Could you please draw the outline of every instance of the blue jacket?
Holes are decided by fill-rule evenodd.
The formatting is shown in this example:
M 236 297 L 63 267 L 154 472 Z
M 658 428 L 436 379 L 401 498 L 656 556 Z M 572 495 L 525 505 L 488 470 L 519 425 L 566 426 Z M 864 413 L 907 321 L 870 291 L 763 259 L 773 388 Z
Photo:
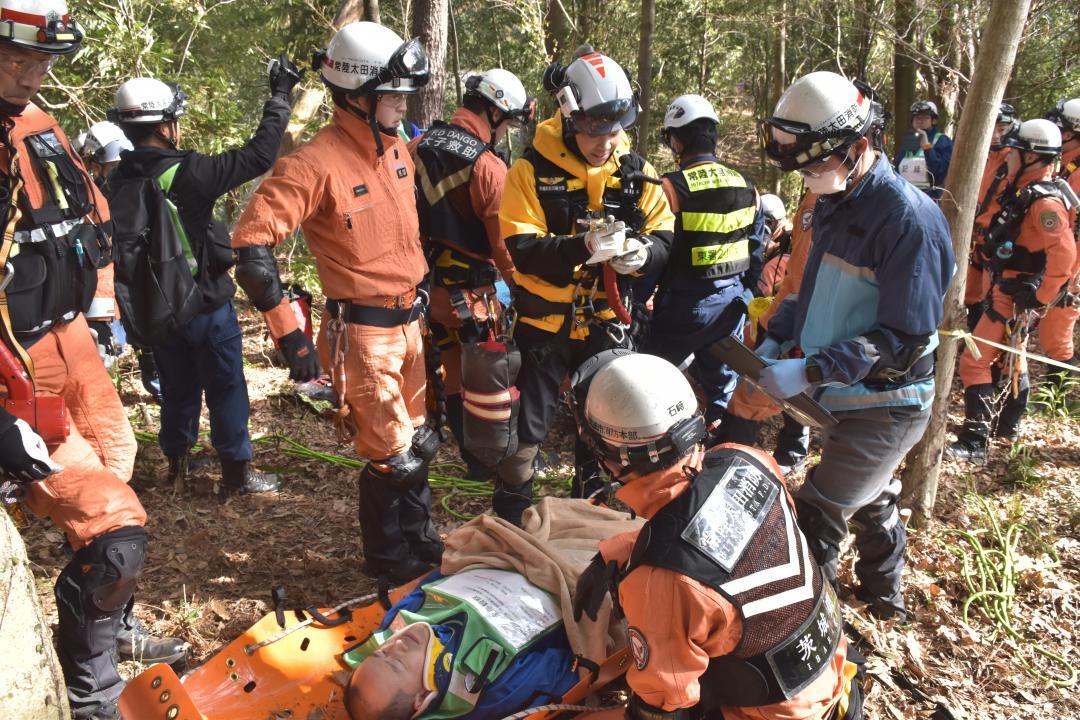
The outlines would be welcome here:
M 578 681 L 578 674 L 573 670 L 575 657 L 565 632 L 561 625 L 517 657 L 499 677 L 482 691 L 476 708 L 469 714 L 462 716 L 462 720 L 498 720 L 511 713 L 544 704 L 558 702 Z M 423 580 L 414 591 L 404 597 L 387 612 L 379 629 L 387 629 L 400 610 L 417 611 L 424 603 L 423 586 L 444 576 L 436 571 Z M 450 652 L 457 653 L 461 635 L 454 628 L 455 622 L 432 626 L 440 640 Z M 436 674 L 436 684 L 448 681 L 448 675 Z
M 929 150 L 924 151 L 916 143 L 914 133 L 909 130 L 905 135 L 893 166 L 899 170 L 900 163 L 905 157 L 921 155 L 925 157 L 927 169 L 933 177 L 933 186 L 939 190 L 944 184 L 949 169 L 954 142 L 934 125 L 927 132 L 927 136 L 933 144 Z
M 783 345 L 797 343 L 822 369 L 823 383 L 816 396 L 829 410 L 852 410 L 871 407 L 915 405 L 928 408 L 934 396 L 933 378 L 900 388 L 872 389 L 861 383 L 880 358 L 903 357 L 916 347 L 926 347 L 922 354 L 931 354 L 938 343 L 937 329 L 943 315 L 943 299 L 956 268 L 948 226 L 939 208 L 930 198 L 902 179 L 883 155 L 849 194 L 820 197 L 813 215 L 813 242 L 799 292 L 784 301 L 769 324 L 768 333 Z

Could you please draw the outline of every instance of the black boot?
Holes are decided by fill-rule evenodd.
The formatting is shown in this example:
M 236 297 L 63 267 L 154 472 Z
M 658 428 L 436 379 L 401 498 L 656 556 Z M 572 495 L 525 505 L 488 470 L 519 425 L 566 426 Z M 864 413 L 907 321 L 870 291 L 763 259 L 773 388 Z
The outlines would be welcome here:
M 776 450 L 772 453 L 784 476 L 797 472 L 805 465 L 809 450 L 809 440 L 810 432 L 809 427 L 803 426 L 785 414 L 783 425 L 778 435 Z
M 855 591 L 856 598 L 867 603 L 872 616 L 884 620 L 895 618 L 901 622 L 907 621 L 907 614 L 901 583 L 907 539 L 906 530 L 894 497 L 890 502 L 879 505 L 868 505 L 857 511 L 851 521 L 855 536 L 855 545 L 858 551 L 858 559 L 853 570 L 861 585 Z
M 222 459 L 222 483 L 218 493 L 223 497 L 248 494 L 274 492 L 280 489 L 280 480 L 276 474 L 264 473 L 251 467 L 250 462 L 245 460 L 239 461 Z
M 384 578 L 395 585 L 404 584 L 429 571 L 434 563 L 425 561 L 413 555 L 402 529 L 403 506 L 411 503 L 403 498 L 407 491 L 400 484 L 379 476 L 369 463 L 361 472 L 359 482 L 359 517 L 365 562 L 361 570 L 372 578 Z
M 188 644 L 181 639 L 172 637 L 158 638 L 152 635 L 142 622 L 133 614 L 134 598 L 131 598 L 125 608 L 117 636 L 117 650 L 120 661 L 136 661 L 144 664 L 163 663 L 168 664 L 178 671 L 182 671 L 185 663 L 188 648 Z
M 1021 421 L 1026 411 L 1030 392 L 1030 385 L 1028 376 L 1025 372 L 1019 379 L 1017 393 L 1015 398 L 1010 389 L 1007 393 L 997 420 L 997 426 L 995 432 L 996 437 L 1004 438 L 1013 443 L 1018 440 Z
M 517 486 L 506 485 L 501 479 L 497 479 L 493 495 L 492 504 L 493 509 L 497 516 L 514 525 L 520 527 L 522 523 L 523 514 L 532 504 L 534 486 L 533 479 L 531 478 L 522 484 Z
M 60 663 L 63 670 L 73 716 L 78 720 L 100 719 L 117 717 L 116 704 L 125 684 L 117 670 L 117 642 L 124 611 L 131 598 L 145 558 L 145 531 L 140 527 L 125 527 L 102 535 L 77 552 L 56 580 L 55 593 L 59 621 L 57 635 Z
M 955 460 L 971 462 L 978 465 L 985 465 L 987 461 L 988 441 L 992 417 L 995 391 L 992 384 L 979 384 L 965 389 L 965 422 L 956 442 L 945 449 L 945 456 Z

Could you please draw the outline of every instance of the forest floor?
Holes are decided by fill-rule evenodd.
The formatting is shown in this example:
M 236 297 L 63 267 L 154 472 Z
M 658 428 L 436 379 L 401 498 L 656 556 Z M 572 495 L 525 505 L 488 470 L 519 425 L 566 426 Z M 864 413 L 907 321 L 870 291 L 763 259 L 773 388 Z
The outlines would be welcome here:
M 988 467 L 975 469 L 945 462 L 932 528 L 910 532 L 905 581 L 909 623 L 876 622 L 859 602 L 848 596 L 844 615 L 869 643 L 866 715 L 873 720 L 937 719 L 1080 718 L 1080 704 L 1073 690 L 1056 687 L 1047 678 L 1063 678 L 1080 663 L 1077 639 L 1080 613 L 1076 592 L 1080 579 L 1080 383 L 1053 404 L 1061 411 L 1071 402 L 1072 418 L 1029 413 L 1016 446 L 997 441 Z M 274 351 L 264 336 L 262 321 L 250 308 L 240 307 L 245 337 L 245 364 L 252 409 L 251 425 L 258 467 L 284 474 L 285 485 L 278 494 L 240 497 L 222 503 L 211 494 L 220 469 L 215 464 L 197 474 L 180 493 L 165 484 L 166 464 L 151 434 L 157 431 L 158 411 L 143 390 L 130 351 L 119 364 L 118 385 L 141 439 L 133 484 L 148 512 L 149 551 L 137 596 L 137 613 L 159 634 L 181 636 L 192 644 L 192 668 L 271 610 L 270 588 L 286 585 L 291 606 L 329 605 L 370 592 L 374 584 L 360 572 L 360 541 L 356 516 L 358 471 L 316 459 L 285 455 L 283 436 L 309 449 L 355 458 L 350 445 L 337 442 L 332 426 L 298 398 L 284 370 L 270 362 Z M 978 602 L 972 604 L 966 623 L 962 611 L 970 591 L 965 578 L 964 550 L 972 544 L 951 531 L 971 532 L 988 551 L 995 545 L 991 513 L 1015 550 L 1009 555 L 1018 579 L 1008 617 L 1021 641 L 1017 647 Z M 457 454 L 452 442 L 443 446 L 435 470 L 436 521 L 444 535 L 490 505 L 488 497 L 455 486 Z M 34 519 L 24 532 L 46 610 L 56 622 L 51 586 L 65 562 L 61 533 L 47 522 Z M 562 462 L 544 480 L 537 494 L 567 495 L 573 465 L 571 423 L 563 416 L 546 445 Z M 853 554 L 846 551 L 841 569 L 842 585 L 852 585 Z M 956 386 L 949 431 L 959 427 L 962 402 Z M 1032 643 L 1072 664 L 1069 669 L 1036 652 Z M 135 674 L 140 666 L 127 662 L 124 673 Z M 776 427 L 770 427 L 764 440 L 769 448 Z M 1020 522 L 1032 533 L 1007 530 Z M 792 491 L 803 480 L 791 478 Z

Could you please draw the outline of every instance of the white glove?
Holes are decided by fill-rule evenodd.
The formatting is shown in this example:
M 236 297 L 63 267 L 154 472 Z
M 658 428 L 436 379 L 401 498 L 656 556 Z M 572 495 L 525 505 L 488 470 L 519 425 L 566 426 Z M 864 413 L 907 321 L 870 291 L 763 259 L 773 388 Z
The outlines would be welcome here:
M 3 451 L 3 458 L 0 462 L 0 474 L 6 474 L 20 481 L 29 482 L 41 480 L 62 469 L 61 466 L 51 461 L 45 442 L 31 426 L 22 419 L 16 419 L 13 425 L 0 434 L 0 447 Z
M 925 131 L 920 129 L 914 130 L 915 137 L 921 148 L 930 143 L 929 142 L 928 137 Z
M 611 259 L 609 263 L 616 273 L 623 275 L 630 275 L 640 270 L 647 263 L 649 256 L 649 251 L 647 246 L 642 246 L 631 252 L 617 256 Z
M 624 222 L 618 221 L 602 226 L 585 234 L 585 245 L 591 256 L 586 264 L 594 264 L 606 261 L 623 252 L 626 238 L 626 227 Z

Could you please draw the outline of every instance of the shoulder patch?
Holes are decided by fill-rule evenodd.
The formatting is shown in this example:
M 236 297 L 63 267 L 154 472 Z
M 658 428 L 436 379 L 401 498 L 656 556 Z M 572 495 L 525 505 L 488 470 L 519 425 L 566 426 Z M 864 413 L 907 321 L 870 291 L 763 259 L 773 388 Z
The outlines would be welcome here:
M 809 230 L 812 225 L 814 210 L 812 206 L 803 211 L 800 217 L 800 226 L 803 231 Z
M 650 657 L 650 650 L 647 642 L 642 632 L 638 629 L 634 627 L 629 627 L 627 633 L 628 644 L 638 671 L 643 671 L 648 664 Z
M 1040 222 L 1045 229 L 1052 230 L 1056 228 L 1059 224 L 1059 219 L 1057 213 L 1053 211 L 1045 211 L 1040 214 Z

